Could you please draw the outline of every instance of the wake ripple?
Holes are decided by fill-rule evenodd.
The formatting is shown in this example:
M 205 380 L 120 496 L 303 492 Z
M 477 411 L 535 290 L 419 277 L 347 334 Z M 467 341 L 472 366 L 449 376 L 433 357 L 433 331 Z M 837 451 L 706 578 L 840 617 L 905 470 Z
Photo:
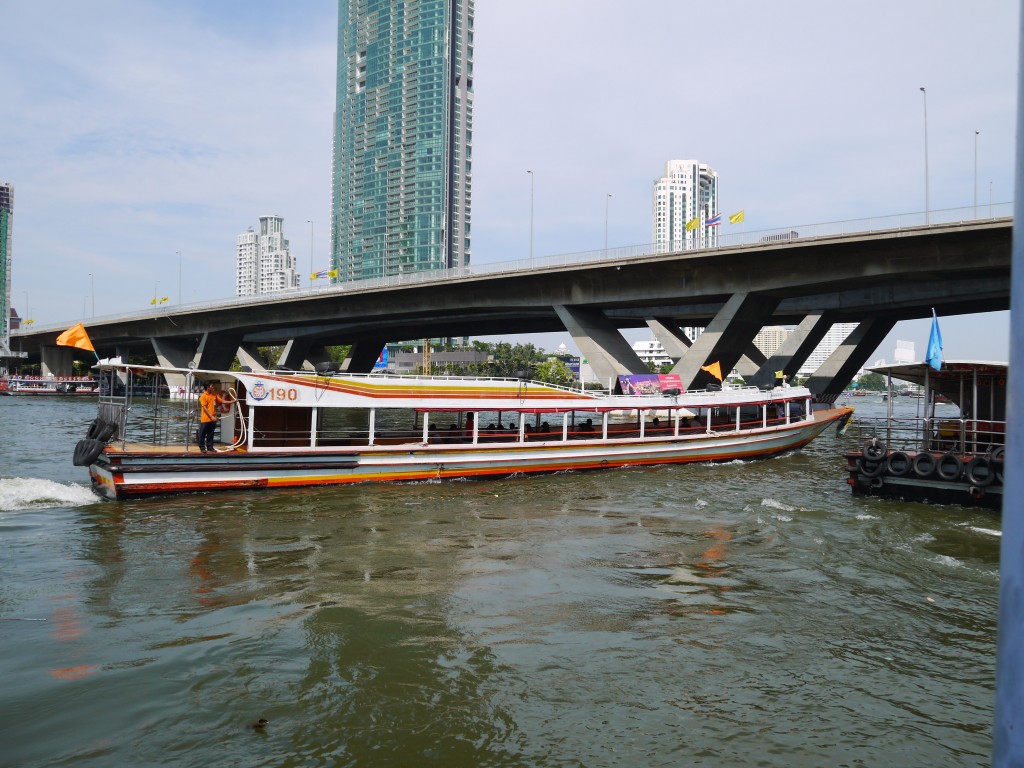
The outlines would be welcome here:
M 34 478 L 0 478 L 0 511 L 11 511 L 27 509 L 38 509 L 57 506 L 72 507 L 95 503 L 99 500 L 88 487 L 72 483 L 62 484 L 50 480 Z

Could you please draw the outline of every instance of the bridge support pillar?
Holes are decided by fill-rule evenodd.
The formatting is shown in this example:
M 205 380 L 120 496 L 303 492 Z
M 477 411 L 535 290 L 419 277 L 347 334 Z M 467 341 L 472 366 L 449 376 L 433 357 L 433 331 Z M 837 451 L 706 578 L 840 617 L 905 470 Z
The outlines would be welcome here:
M 166 367 L 187 368 L 194 362 L 196 354 L 195 348 L 191 342 L 180 340 L 152 337 L 151 342 L 159 364 Z M 167 373 L 163 375 L 169 387 L 180 388 L 185 386 L 185 375 L 176 373 Z
M 638 374 L 649 372 L 646 366 L 619 331 L 602 312 L 561 305 L 555 305 L 554 309 L 602 384 L 606 384 L 612 379 L 621 374 Z
M 816 395 L 824 396 L 823 400 L 830 401 L 843 390 L 894 326 L 896 321 L 876 316 L 861 322 L 808 380 L 807 387 Z
M 747 379 L 747 383 L 763 388 L 769 388 L 775 385 L 777 372 L 781 370 L 792 381 L 800 368 L 824 337 L 833 324 L 830 314 L 818 312 L 807 315 L 797 328 L 791 333 L 784 343 L 760 368 L 753 376 Z
M 709 374 L 701 370 L 701 366 L 715 362 L 719 363 L 724 377 L 733 369 L 752 345 L 753 338 L 770 319 L 779 302 L 777 298 L 760 294 L 738 293 L 730 297 L 694 343 L 687 354 L 673 367 L 673 373 L 678 373 L 685 388 L 699 388 L 715 381 Z M 743 366 L 749 370 L 756 370 L 756 360 L 751 360 Z
M 43 376 L 70 376 L 73 371 L 73 355 L 71 346 L 40 345 L 41 372 Z
M 654 317 L 644 319 L 646 323 L 654 336 L 660 343 L 669 357 L 677 361 L 687 353 L 693 342 L 685 334 L 677 322 L 669 318 L 662 318 Z
M 386 339 L 379 337 L 358 340 L 352 344 L 345 370 L 350 373 L 368 373 L 372 371 L 386 343 Z
M 267 362 L 254 344 L 244 343 L 238 347 L 236 354 L 240 365 L 248 368 L 254 372 L 266 372 L 269 366 Z

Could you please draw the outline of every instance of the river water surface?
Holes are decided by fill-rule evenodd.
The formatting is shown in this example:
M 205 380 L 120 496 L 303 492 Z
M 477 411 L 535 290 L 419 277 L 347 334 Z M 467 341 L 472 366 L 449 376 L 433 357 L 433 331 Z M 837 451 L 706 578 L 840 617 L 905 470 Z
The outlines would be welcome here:
M 979 766 L 989 764 L 993 704 L 1000 522 L 987 512 L 852 497 L 840 452 L 852 442 L 829 431 L 801 452 L 766 461 L 624 470 L 492 481 L 190 495 L 125 502 L 103 502 L 90 493 L 85 470 L 71 466 L 72 450 L 94 416 L 95 402 L 0 400 L 0 766 Z M 883 405 L 857 400 L 858 413 L 881 415 Z

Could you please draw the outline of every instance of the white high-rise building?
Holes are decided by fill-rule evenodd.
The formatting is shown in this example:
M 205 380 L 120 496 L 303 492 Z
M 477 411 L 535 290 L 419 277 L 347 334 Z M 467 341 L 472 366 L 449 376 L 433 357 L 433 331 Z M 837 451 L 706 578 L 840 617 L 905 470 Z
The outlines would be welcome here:
M 857 323 L 835 323 L 798 371 L 800 375 L 811 375 L 822 365 L 829 356 L 839 348 L 846 339 L 857 327 Z
M 236 296 L 245 296 L 279 292 L 299 288 L 301 280 L 296 258 L 290 253 L 288 240 L 283 237 L 283 219 L 278 216 L 269 215 L 260 217 L 259 233 L 251 229 L 237 236 L 236 257 Z
M 671 160 L 666 163 L 665 175 L 654 182 L 652 206 L 653 240 L 658 251 L 689 250 L 717 245 L 717 226 L 707 226 L 706 222 L 718 214 L 718 174 L 712 167 L 696 160 Z M 697 221 L 697 225 L 688 230 L 687 223 Z

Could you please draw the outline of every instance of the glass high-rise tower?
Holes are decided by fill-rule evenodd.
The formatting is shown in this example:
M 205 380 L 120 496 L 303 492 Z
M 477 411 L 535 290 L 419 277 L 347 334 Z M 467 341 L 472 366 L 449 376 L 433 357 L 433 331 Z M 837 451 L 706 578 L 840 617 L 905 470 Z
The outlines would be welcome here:
M 347 281 L 468 265 L 470 257 L 473 20 L 474 0 L 339 0 L 337 89 L 334 140 L 331 237 L 332 268 L 338 270 L 338 280 Z

